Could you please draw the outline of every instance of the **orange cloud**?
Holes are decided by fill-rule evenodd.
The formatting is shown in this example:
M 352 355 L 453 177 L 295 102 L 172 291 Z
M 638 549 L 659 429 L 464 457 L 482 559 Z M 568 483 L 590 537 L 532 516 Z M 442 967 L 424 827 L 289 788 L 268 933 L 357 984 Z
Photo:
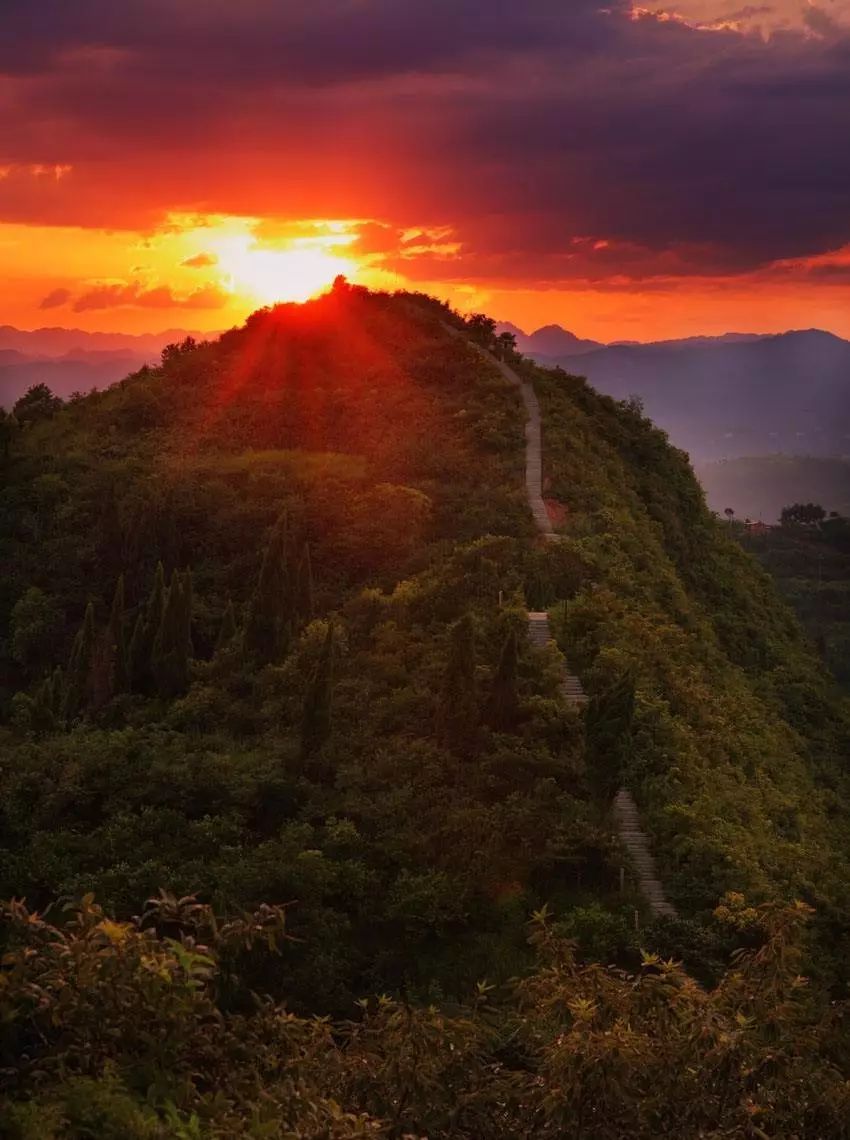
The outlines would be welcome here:
M 187 258 L 180 263 L 182 267 L 193 268 L 199 269 L 214 266 L 218 263 L 218 258 L 213 254 L 206 252 L 202 252 L 194 256 Z
M 167 285 L 146 288 L 136 282 L 130 283 L 106 283 L 97 285 L 77 298 L 72 308 L 75 312 L 122 307 L 133 307 L 157 309 L 216 309 L 224 307 L 228 301 L 228 296 L 216 286 L 204 286 L 185 295 L 177 295 Z

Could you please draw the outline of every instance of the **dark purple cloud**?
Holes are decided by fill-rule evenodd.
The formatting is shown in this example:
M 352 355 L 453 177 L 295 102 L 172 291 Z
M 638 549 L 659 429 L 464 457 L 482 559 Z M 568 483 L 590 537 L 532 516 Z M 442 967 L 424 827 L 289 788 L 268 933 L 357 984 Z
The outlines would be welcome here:
M 850 242 L 850 34 L 812 7 L 809 35 L 784 33 L 767 40 L 730 29 L 708 31 L 648 16 L 635 19 L 626 0 L 316 0 L 310 5 L 251 0 L 236 5 L 175 0 L 76 0 L 5 0 L 0 55 L 0 166 L 71 165 L 69 175 L 34 187 L 23 177 L 0 179 L 0 218 L 143 228 L 155 225 L 168 209 L 232 212 L 269 217 L 374 217 L 391 227 L 362 234 L 361 245 L 411 268 L 396 230 L 453 225 L 462 257 L 436 252 L 419 257 L 419 274 L 550 281 L 749 271 L 778 259 L 805 258 Z
M 72 295 L 71 291 L 66 288 L 56 288 L 47 294 L 41 301 L 39 305 L 39 310 L 46 310 L 63 306 L 70 300 Z

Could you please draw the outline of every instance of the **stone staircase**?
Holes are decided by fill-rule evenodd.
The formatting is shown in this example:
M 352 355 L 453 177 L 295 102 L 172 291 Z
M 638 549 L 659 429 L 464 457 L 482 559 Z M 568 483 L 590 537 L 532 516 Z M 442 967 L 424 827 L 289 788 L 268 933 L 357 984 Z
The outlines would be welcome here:
M 529 625 L 528 630 L 529 642 L 536 648 L 543 648 L 553 639 L 551 635 L 548 612 L 530 612 L 528 616 Z M 560 691 L 569 704 L 581 707 L 588 703 L 588 698 L 583 689 L 580 679 L 567 671 L 565 661 L 563 679 L 560 687 Z
M 638 810 L 631 793 L 621 787 L 616 796 L 614 802 L 614 816 L 620 838 L 631 859 L 639 888 L 646 899 L 654 917 L 664 916 L 677 917 L 677 911 L 666 898 L 662 885 L 657 875 L 654 860 L 649 849 L 647 838 L 641 828 Z
M 557 538 L 542 495 L 542 435 L 540 407 L 533 387 L 505 362 L 497 359 L 488 351 L 471 341 L 467 342 L 498 369 L 506 379 L 519 388 L 526 413 L 526 488 L 529 505 L 537 527 L 543 538 L 550 541 Z M 641 828 L 638 810 L 631 793 L 622 787 L 615 797 L 613 811 L 619 837 L 632 862 L 637 883 L 654 917 L 663 916 L 676 917 L 677 911 L 667 899 L 657 873 L 646 835 Z M 552 640 L 548 612 L 529 612 L 528 640 L 535 648 L 543 648 Z M 564 674 L 560 690 L 570 705 L 584 707 L 588 701 L 579 678 L 569 672 L 564 661 Z M 446 326 L 451 335 L 460 335 L 459 330 Z

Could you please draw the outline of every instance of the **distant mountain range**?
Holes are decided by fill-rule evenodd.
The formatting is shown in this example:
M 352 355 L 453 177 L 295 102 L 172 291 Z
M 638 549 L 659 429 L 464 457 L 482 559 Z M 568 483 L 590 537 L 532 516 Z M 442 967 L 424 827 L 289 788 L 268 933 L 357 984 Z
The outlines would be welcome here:
M 673 442 L 690 453 L 694 462 L 777 453 L 822 456 L 850 456 L 850 342 L 816 329 L 769 335 L 739 333 L 642 344 L 593 344 L 553 325 L 529 335 L 515 333 L 520 350 L 547 364 L 586 376 L 595 388 L 618 399 L 639 395 L 649 416 L 668 432 Z M 561 343 L 559 352 L 543 351 Z
M 0 327 L 0 407 L 10 407 L 32 385 L 45 382 L 55 394 L 64 398 L 74 392 L 106 387 L 146 364 L 158 363 L 164 345 L 192 335 L 202 338 L 211 334 L 192 334 L 180 329 L 169 329 L 157 334 L 134 335 L 119 333 L 104 333 L 54 327 L 25 331 L 6 325 Z

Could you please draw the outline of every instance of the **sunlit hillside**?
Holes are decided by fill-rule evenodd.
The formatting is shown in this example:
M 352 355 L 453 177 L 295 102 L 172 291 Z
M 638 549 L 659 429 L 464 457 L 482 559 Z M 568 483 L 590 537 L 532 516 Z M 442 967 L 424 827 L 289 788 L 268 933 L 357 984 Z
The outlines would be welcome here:
M 5 909 L 0 1086 L 15 1137 L 369 1137 L 742 1136 L 760 1097 L 767 1135 L 833 1135 L 846 1107 L 846 1044 L 826 999 L 847 987 L 847 704 L 768 577 L 708 509 L 686 458 L 630 403 L 601 396 L 579 378 L 520 359 L 482 317 L 468 321 L 424 295 L 370 293 L 344 283 L 309 304 L 270 307 L 212 342 L 183 341 L 109 391 L 63 403 L 36 389 L 2 423 L 0 642 L 2 669 L 0 897 L 19 900 Z M 618 787 L 633 794 L 676 917 L 653 917 L 611 815 Z M 526 487 L 526 392 L 542 410 L 543 493 L 554 536 L 535 530 Z M 557 644 L 529 645 L 528 612 L 546 611 Z M 586 707 L 564 697 L 564 658 L 590 698 Z

